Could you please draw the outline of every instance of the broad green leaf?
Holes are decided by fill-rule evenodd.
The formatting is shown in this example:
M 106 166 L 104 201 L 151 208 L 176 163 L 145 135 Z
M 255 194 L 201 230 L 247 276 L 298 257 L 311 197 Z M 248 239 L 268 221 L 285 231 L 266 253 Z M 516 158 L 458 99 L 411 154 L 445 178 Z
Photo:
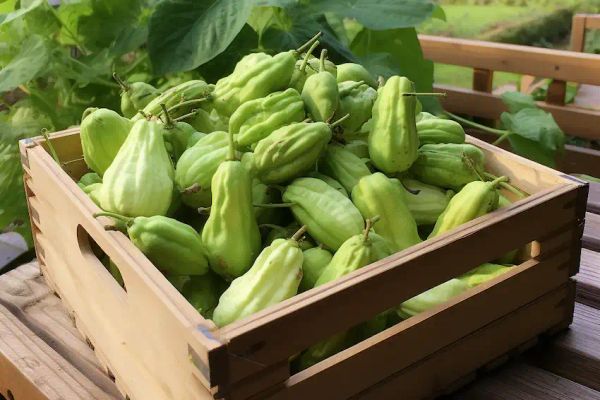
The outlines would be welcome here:
M 44 71 L 48 64 L 50 57 L 50 52 L 47 43 L 43 37 L 36 35 L 32 35 L 24 42 L 20 52 L 13 58 L 11 62 L 0 71 L 0 93 L 14 89 L 20 85 L 25 83 L 35 78 Z
M 386 30 L 390 29 L 415 27 L 431 16 L 436 6 L 434 0 L 320 0 L 312 3 L 309 7 L 315 14 L 321 14 L 324 12 L 330 12 L 342 17 L 353 18 L 366 27 L 373 30 Z
M 74 45 L 85 40 L 83 36 L 79 34 L 78 27 L 79 29 L 79 19 L 84 16 L 89 15 L 93 13 L 91 1 L 89 0 L 79 2 L 66 4 L 62 4 L 57 10 L 57 14 L 62 24 L 58 39 L 61 44 L 68 45 Z
M 91 0 L 92 13 L 88 15 L 84 15 L 79 18 L 78 25 L 78 33 L 83 39 L 83 43 L 88 50 L 99 51 L 110 46 L 113 42 L 124 30 L 128 29 L 133 25 L 137 25 L 142 10 L 141 6 L 142 4 L 141 0 Z
M 150 20 L 149 31 L 149 42 L 148 47 L 151 61 L 157 74 L 180 71 L 190 70 L 209 61 L 225 50 L 244 26 L 250 14 L 252 7 L 252 1 L 222 0 L 206 0 L 202 1 L 186 0 L 166 0 L 158 5 Z
M 211 60 L 204 64 L 199 69 L 201 74 L 208 82 L 215 82 L 222 77 L 231 73 L 235 67 L 235 63 L 245 55 L 251 52 L 255 47 L 257 43 L 257 34 L 249 25 L 245 25 L 226 50 Z
M 0 24 L 6 24 L 12 21 L 19 19 L 28 13 L 34 10 L 39 7 L 43 6 L 46 3 L 45 0 L 35 0 L 28 3 L 27 4 L 23 3 L 19 9 L 12 12 L 6 15 Z
M 506 92 L 501 95 L 502 101 L 507 107 L 510 113 L 516 113 L 522 109 L 527 108 L 538 108 L 536 103 L 532 96 L 524 93 L 518 92 Z
M 565 138 L 564 134 L 553 119 L 552 115 L 538 108 L 524 108 L 514 114 L 504 113 L 501 116 L 501 120 L 507 130 L 514 134 L 509 136 L 509 140 L 515 151 L 519 154 L 549 166 L 554 166 L 556 155 L 562 152 L 564 148 Z
M 446 15 L 444 10 L 440 5 L 436 5 L 431 15 L 431 18 L 440 19 L 438 20 L 446 21 Z
M 366 28 L 357 34 L 351 46 L 352 50 L 369 71 L 376 76 L 380 75 L 386 78 L 392 75 L 400 75 L 405 76 L 415 83 L 416 92 L 433 92 L 433 62 L 425 60 L 414 28 L 408 28 L 380 31 L 375 31 Z M 420 96 L 419 98 L 426 110 L 435 113 L 442 109 L 437 98 Z
M 39 6 L 35 7 L 23 16 L 29 36 L 31 34 L 38 34 L 48 38 L 61 28 L 60 22 L 57 19 L 52 7 L 45 1 Z
M 0 231 L 10 230 L 17 231 L 24 236 L 30 248 L 32 244 L 31 232 L 29 228 L 29 220 L 22 178 L 22 171 L 19 151 L 17 143 L 9 143 L 5 141 L 0 142 L 0 170 Z

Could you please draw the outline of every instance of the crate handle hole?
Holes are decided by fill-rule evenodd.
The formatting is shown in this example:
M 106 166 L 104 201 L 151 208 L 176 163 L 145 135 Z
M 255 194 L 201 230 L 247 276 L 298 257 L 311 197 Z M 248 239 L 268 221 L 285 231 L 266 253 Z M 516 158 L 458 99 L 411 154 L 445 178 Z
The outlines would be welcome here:
M 94 263 L 100 264 L 112 277 L 116 285 L 117 285 L 125 292 L 127 292 L 127 288 L 120 270 L 116 263 L 111 259 L 101 247 L 89 234 L 82 225 L 77 225 L 77 237 L 80 250 L 83 256 Z

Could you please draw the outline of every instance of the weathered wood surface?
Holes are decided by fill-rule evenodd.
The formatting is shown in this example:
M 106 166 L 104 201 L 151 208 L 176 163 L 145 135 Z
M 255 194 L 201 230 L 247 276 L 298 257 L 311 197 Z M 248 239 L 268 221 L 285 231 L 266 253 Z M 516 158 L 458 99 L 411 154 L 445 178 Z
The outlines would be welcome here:
M 15 400 L 59 399 L 64 400 L 87 399 L 107 400 L 121 398 L 113 383 L 105 373 L 101 370 L 93 352 L 81 337 L 60 301 L 50 290 L 40 275 L 38 263 L 32 262 L 0 276 L 0 392 L 9 398 L 7 391 L 10 390 Z M 20 386 L 15 385 L 14 379 L 21 382 Z
M 122 398 L 111 380 L 100 367 L 93 352 L 78 332 L 60 301 L 46 285 L 39 272 L 39 266 L 34 262 L 0 276 L 0 393 L 8 398 L 8 389 L 15 400 L 62 399 L 118 399 Z M 589 249 L 583 249 L 579 272 L 577 276 L 577 303 L 573 323 L 570 329 L 547 343 L 537 346 L 522 358 L 483 376 L 454 394 L 453 399 L 509 400 L 546 399 L 554 400 L 579 399 L 585 400 L 600 399 L 600 253 Z M 586 236 L 593 241 L 600 239 L 600 232 L 593 205 L 600 203 L 597 190 L 592 187 L 588 210 L 594 210 L 587 215 Z

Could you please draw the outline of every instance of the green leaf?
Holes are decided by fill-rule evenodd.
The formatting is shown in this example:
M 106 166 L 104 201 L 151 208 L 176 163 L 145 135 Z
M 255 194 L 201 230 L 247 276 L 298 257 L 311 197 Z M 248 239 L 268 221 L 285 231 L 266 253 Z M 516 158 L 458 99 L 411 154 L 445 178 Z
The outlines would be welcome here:
M 210 82 L 215 82 L 222 77 L 231 73 L 235 67 L 235 63 L 254 49 L 257 43 L 257 34 L 249 25 L 245 25 L 226 50 L 208 62 L 202 65 L 199 69 L 203 78 Z
M 150 20 L 149 33 L 149 54 L 156 73 L 161 74 L 172 72 L 190 70 L 209 61 L 225 50 L 244 26 L 250 14 L 252 7 L 252 1 L 222 0 L 206 0 L 202 1 L 188 0 L 166 0 L 158 5 Z
M 524 108 L 514 114 L 504 113 L 501 116 L 501 120 L 504 125 L 512 134 L 508 137 L 511 144 L 516 153 L 548 166 L 554 167 L 556 156 L 564 150 L 565 137 L 563 132 L 553 119 L 552 115 L 538 108 Z
M 501 95 L 502 100 L 507 107 L 510 113 L 516 113 L 521 110 L 525 108 L 538 108 L 537 104 L 532 96 L 524 93 L 518 92 L 506 92 Z
M 415 27 L 430 17 L 436 8 L 436 3 L 432 0 L 328 0 L 312 3 L 311 7 L 315 14 L 321 14 L 325 12 L 330 12 L 343 17 L 356 19 L 360 23 L 366 27 L 373 30 L 386 30 L 390 29 Z
M 91 6 L 92 10 L 91 14 L 81 16 L 78 21 L 78 27 L 77 31 L 83 41 L 86 48 L 93 51 L 99 51 L 110 46 L 121 33 L 123 31 L 138 23 L 142 9 L 142 0 L 130 0 L 126 1 L 118 0 L 91 0 Z
M 0 231 L 8 230 L 17 231 L 23 235 L 27 242 L 30 248 L 32 245 L 31 232 L 29 228 L 29 220 L 22 178 L 22 171 L 18 146 L 16 143 L 9 143 L 3 140 L 0 144 L 0 172 Z M 4 138 L 1 134 L 0 138 Z
M 22 7 L 6 15 L 0 24 L 1 25 L 10 23 L 12 21 L 19 19 L 37 8 L 42 6 L 46 3 L 45 0 L 35 0 L 26 5 L 23 3 Z
M 0 92 L 5 92 L 14 89 L 20 85 L 25 83 L 35 78 L 43 72 L 47 67 L 50 57 L 50 52 L 47 43 L 43 37 L 36 35 L 31 35 L 23 44 L 21 50 L 12 60 L 9 64 L 0 71 Z
M 424 58 L 416 32 L 414 28 L 408 28 L 380 31 L 365 29 L 357 34 L 351 46 L 352 50 L 369 71 L 376 76 L 380 75 L 386 78 L 392 75 L 400 75 L 408 77 L 415 85 L 417 92 L 433 92 L 433 63 Z M 437 98 L 423 96 L 418 98 L 423 104 L 425 110 L 434 113 L 441 111 L 441 107 Z
M 438 20 L 446 21 L 446 15 L 444 10 L 440 5 L 436 5 L 431 15 L 431 18 L 440 19 Z

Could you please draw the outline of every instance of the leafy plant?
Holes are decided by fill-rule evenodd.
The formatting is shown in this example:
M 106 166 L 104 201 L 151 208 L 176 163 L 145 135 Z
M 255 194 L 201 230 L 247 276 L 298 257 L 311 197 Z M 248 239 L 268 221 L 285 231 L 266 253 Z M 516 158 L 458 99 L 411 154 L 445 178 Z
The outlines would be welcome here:
M 505 129 L 494 129 L 468 120 L 451 113 L 447 113 L 450 117 L 465 124 L 495 135 L 500 136 L 493 144 L 499 144 L 505 140 L 509 141 L 513 150 L 518 154 L 553 168 L 556 164 L 556 157 L 564 150 L 565 138 L 564 134 L 551 115 L 538 107 L 532 96 L 517 92 L 507 92 L 502 95 L 502 99 L 509 111 L 501 113 L 500 120 Z
M 0 109 L 0 228 L 29 232 L 17 144 L 18 139 L 39 135 L 42 128 L 52 131 L 79 124 L 82 112 L 91 105 L 119 110 L 119 86 L 110 78 L 114 71 L 131 82 L 146 81 L 163 90 L 183 81 L 202 77 L 208 81 L 215 81 L 230 72 L 241 55 L 254 51 L 276 52 L 296 47 L 321 30 L 321 44 L 328 48 L 331 59 L 336 62 L 356 61 L 365 64 L 374 75 L 402 74 L 414 81 L 420 92 L 431 92 L 433 64 L 423 58 L 414 27 L 429 18 L 444 18 L 444 13 L 433 0 L 382 0 L 376 3 L 365 0 L 162 0 L 84 0 L 61 2 L 59 6 L 51 6 L 47 0 L 7 0 L 0 6 L 0 79 L 2 102 Z M 423 97 L 422 101 L 427 109 L 440 111 L 436 99 Z

